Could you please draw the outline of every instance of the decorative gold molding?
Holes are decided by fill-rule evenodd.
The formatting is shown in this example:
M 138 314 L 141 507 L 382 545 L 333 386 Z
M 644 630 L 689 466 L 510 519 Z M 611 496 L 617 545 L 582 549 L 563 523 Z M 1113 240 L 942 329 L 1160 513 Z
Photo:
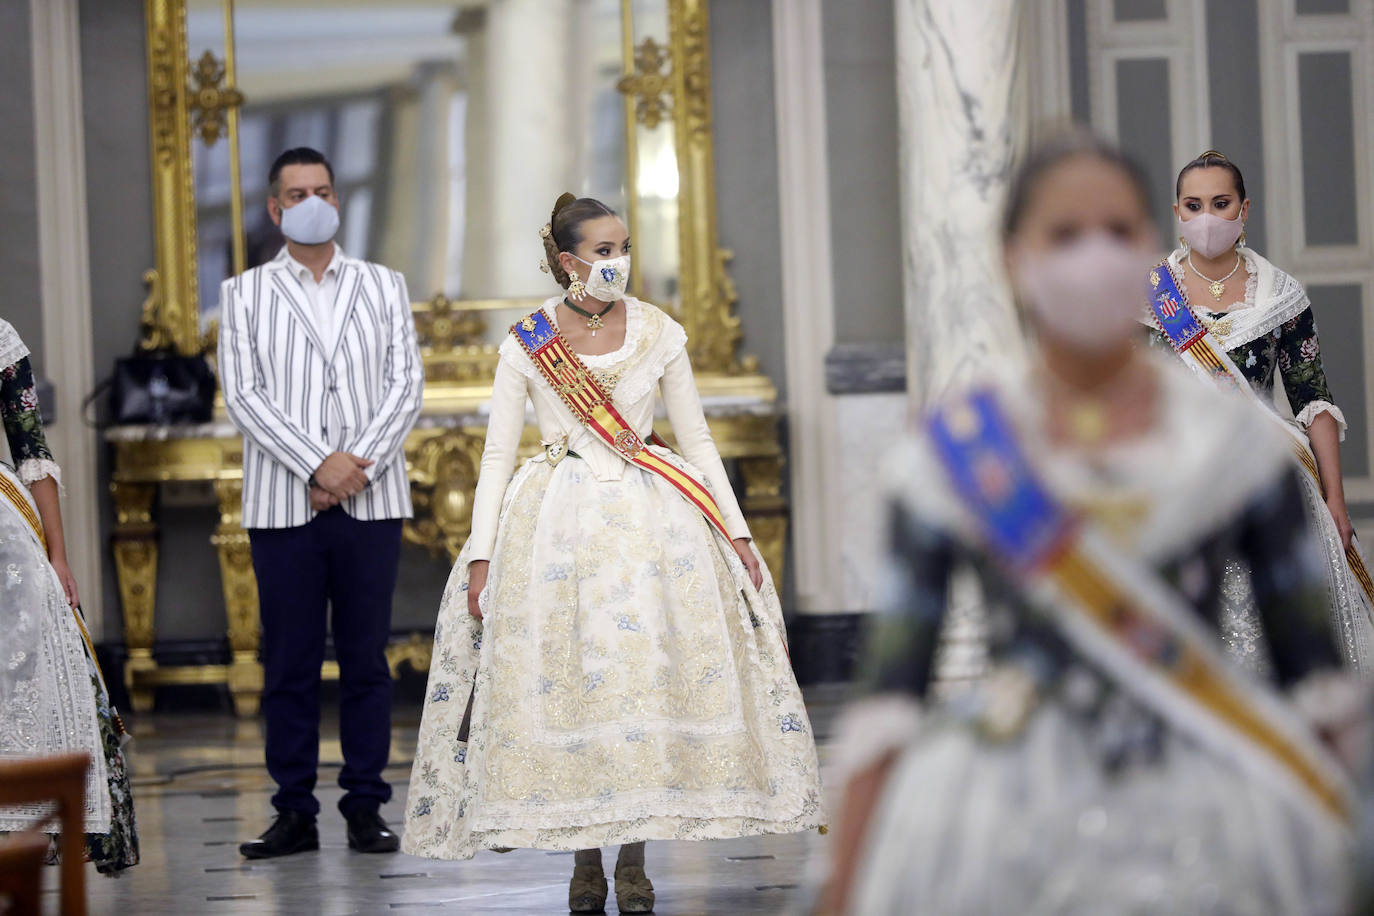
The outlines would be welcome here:
M 229 112 L 241 106 L 244 100 L 242 93 L 232 85 L 226 82 L 226 65 L 207 49 L 192 70 L 194 85 L 188 86 L 189 109 L 193 117 L 193 127 L 200 135 L 202 142 L 207 146 L 213 146 L 227 129 Z
M 681 316 L 688 330 L 692 360 L 699 373 L 755 373 L 758 361 L 737 356 L 741 337 L 740 322 L 733 309 L 738 298 L 726 267 L 731 254 L 718 246 L 715 201 L 714 154 L 707 0 L 665 0 L 670 30 L 665 43 L 650 37 L 635 47 L 625 38 L 626 75 L 619 84 L 627 102 L 627 154 L 633 150 L 634 132 L 672 122 L 679 169 L 679 223 Z M 213 344 L 213 335 L 201 335 L 198 278 L 196 208 L 193 188 L 191 150 L 193 125 L 207 143 L 221 136 L 227 117 L 243 99 L 227 70 L 233 49 L 227 46 L 224 65 L 207 51 L 192 71 L 186 39 L 186 0 L 145 0 L 156 264 L 144 277 L 150 289 L 143 311 L 143 347 L 170 347 L 187 354 L 202 352 Z M 488 377 L 495 362 L 490 352 L 476 344 L 456 343 L 431 369 L 431 381 L 465 381 Z M 451 302 L 451 313 L 479 309 L 487 303 Z M 632 221 L 636 200 L 630 199 Z
M 111 488 L 116 510 L 116 524 L 113 539 L 113 550 L 123 613 L 125 643 L 128 649 L 128 660 L 125 666 L 125 683 L 130 692 L 132 706 L 136 712 L 150 711 L 153 703 L 152 692 L 140 686 L 140 674 L 156 668 L 152 653 L 155 628 L 154 614 L 155 610 L 158 547 L 152 515 L 152 504 L 157 492 L 153 484 L 113 482 Z
M 485 343 L 488 321 L 482 312 L 462 307 L 464 303 L 454 302 L 441 293 L 425 303 L 412 304 L 421 354 L 424 362 L 426 383 L 484 382 L 493 377 L 498 357 L 497 347 Z
M 155 268 L 144 275 L 151 292 L 144 306 L 144 347 L 171 346 L 185 355 L 202 351 L 197 280 L 196 212 L 191 170 L 191 122 L 188 112 L 188 61 L 185 0 L 145 0 L 155 246 Z
M 696 371 L 735 374 L 755 370 L 756 361 L 741 362 L 736 355 L 742 334 L 734 308 L 738 297 L 724 265 L 732 255 L 718 246 L 715 194 L 714 154 L 707 0 L 667 0 L 672 58 L 671 81 L 676 104 L 673 118 L 679 171 L 680 269 L 679 286 L 683 303 L 682 317 L 688 333 L 691 359 Z
M 635 50 L 632 72 L 617 82 L 617 90 L 636 99 L 636 120 L 648 129 L 656 129 L 666 115 L 671 113 L 672 88 L 664 68 L 671 58 L 670 50 L 649 36 Z M 633 125 L 627 125 L 627 129 L 633 130 Z
M 432 555 L 454 561 L 471 531 L 472 501 L 484 446 L 484 439 L 460 429 L 453 429 L 427 439 L 408 450 L 414 518 L 407 521 L 403 529 L 405 541 L 426 548 Z

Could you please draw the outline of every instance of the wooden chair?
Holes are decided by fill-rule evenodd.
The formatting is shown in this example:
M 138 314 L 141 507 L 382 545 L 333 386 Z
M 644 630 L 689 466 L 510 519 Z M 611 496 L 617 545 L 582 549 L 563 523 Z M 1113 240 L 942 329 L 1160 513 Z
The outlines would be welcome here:
M 26 832 L 14 835 L 0 844 L 0 914 L 7 916 L 39 916 L 42 911 L 41 901 L 42 891 L 42 869 L 49 843 L 47 836 L 39 833 Z
M 85 781 L 90 759 L 87 754 L 66 754 L 29 760 L 0 762 L 0 805 L 11 805 L 56 802 L 56 810 L 53 816 L 30 830 L 0 842 L 0 893 L 8 894 L 17 914 L 40 913 L 42 864 L 49 842 L 41 829 L 54 819 L 60 823 L 61 881 L 61 916 L 85 916 Z

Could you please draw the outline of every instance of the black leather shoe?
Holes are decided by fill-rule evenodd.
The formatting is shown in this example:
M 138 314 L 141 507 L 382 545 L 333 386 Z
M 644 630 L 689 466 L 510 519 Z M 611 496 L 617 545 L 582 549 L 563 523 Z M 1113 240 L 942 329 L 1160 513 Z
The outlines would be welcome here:
M 346 815 L 348 843 L 350 848 L 363 853 L 395 853 L 399 847 L 399 839 L 376 810 L 363 810 Z
M 261 859 L 278 857 L 306 851 L 319 850 L 318 833 L 314 817 L 300 812 L 281 810 L 272 826 L 257 839 L 240 845 L 240 854 L 249 859 Z

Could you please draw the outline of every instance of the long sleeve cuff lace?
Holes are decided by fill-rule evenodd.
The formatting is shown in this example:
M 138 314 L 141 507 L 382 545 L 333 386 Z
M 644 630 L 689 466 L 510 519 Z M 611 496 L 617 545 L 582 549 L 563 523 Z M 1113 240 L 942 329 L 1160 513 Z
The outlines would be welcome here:
M 1305 405 L 1295 418 L 1297 423 L 1305 430 L 1309 428 L 1318 415 L 1324 412 L 1330 414 L 1337 424 L 1339 435 L 1339 441 L 1344 441 L 1346 437 L 1347 423 L 1343 413 L 1336 405 L 1324 400 L 1316 400 Z

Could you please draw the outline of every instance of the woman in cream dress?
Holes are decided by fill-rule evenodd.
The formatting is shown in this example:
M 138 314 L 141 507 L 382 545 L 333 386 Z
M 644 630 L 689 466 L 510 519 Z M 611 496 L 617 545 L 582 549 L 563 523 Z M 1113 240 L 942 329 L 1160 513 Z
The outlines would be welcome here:
M 0 631 L 4 634 L 0 659 L 0 761 L 82 751 L 90 756 L 85 795 L 86 856 L 102 873 L 114 874 L 139 862 L 139 853 L 130 786 L 121 746 L 123 726 L 111 704 L 85 630 L 76 582 L 67 563 L 58 495 L 60 471 L 45 441 L 28 349 L 10 324 L 0 319 L 0 411 L 14 468 L 0 464 Z M 0 832 L 24 830 L 50 813 L 48 805 L 0 808 Z
M 697 840 L 800 831 L 823 824 L 817 761 L 810 723 L 788 659 L 780 607 L 770 576 L 756 553 L 707 425 L 690 367 L 683 328 L 658 308 L 622 294 L 629 269 L 629 239 L 623 223 L 599 201 L 561 197 L 544 232 L 547 264 L 567 293 L 549 300 L 535 316 L 559 331 L 635 432 L 647 440 L 659 391 L 684 457 L 652 444 L 647 450 L 706 486 L 713 496 L 728 539 L 666 478 L 632 464 L 578 420 L 514 335 L 501 346 L 470 539 L 459 555 L 440 608 L 430 680 L 411 783 L 403 851 L 438 858 L 469 858 L 479 849 L 523 847 L 578 851 L 569 902 L 574 912 L 599 912 L 608 894 L 598 847 L 621 843 L 615 883 L 620 912 L 649 912 L 654 892 L 643 871 L 643 840 Z M 528 400 L 545 450 L 515 469 Z

